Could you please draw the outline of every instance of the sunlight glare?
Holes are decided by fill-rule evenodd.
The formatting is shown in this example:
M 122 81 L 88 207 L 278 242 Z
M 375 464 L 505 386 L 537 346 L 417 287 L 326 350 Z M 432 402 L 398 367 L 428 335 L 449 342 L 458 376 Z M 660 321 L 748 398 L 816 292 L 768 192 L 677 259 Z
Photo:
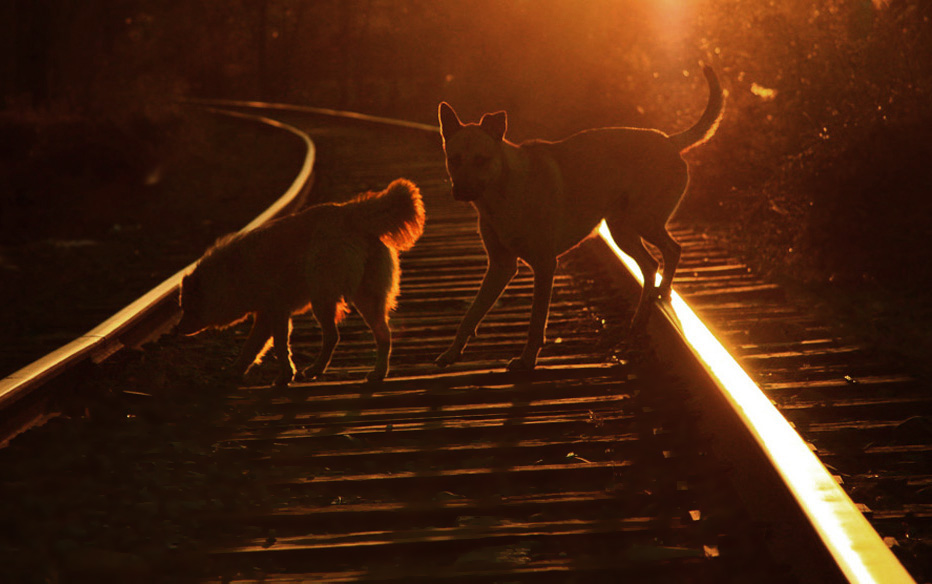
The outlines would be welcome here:
M 888 549 L 858 509 L 811 450 L 750 377 L 684 301 L 674 290 L 671 296 L 671 307 L 685 337 L 710 374 L 717 380 L 722 392 L 780 474 L 827 547 L 851 582 L 913 582 L 911 578 Z M 599 227 L 599 235 L 643 286 L 643 277 L 634 260 L 622 252 L 613 241 L 604 220 Z
M 750 89 L 751 93 L 757 96 L 766 102 L 775 98 L 777 94 L 777 90 L 763 86 L 755 82 L 753 82 Z
M 685 38 L 687 25 L 693 17 L 692 1 L 687 0 L 655 0 L 651 3 L 654 13 L 655 25 L 662 35 L 672 40 Z

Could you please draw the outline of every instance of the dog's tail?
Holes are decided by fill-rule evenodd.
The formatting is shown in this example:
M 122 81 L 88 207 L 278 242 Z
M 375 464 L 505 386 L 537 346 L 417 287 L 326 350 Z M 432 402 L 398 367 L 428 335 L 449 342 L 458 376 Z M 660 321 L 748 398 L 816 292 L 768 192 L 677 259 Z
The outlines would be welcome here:
M 422 234 L 426 217 L 422 198 L 418 187 L 409 180 L 399 178 L 390 183 L 384 191 L 361 194 L 346 204 L 347 209 L 352 215 L 352 223 L 365 231 L 382 239 L 386 244 L 403 251 L 411 248 Z
M 703 143 L 712 137 L 718 127 L 724 111 L 724 94 L 718 79 L 713 69 L 705 64 L 703 71 L 709 86 L 709 99 L 705 110 L 700 119 L 691 127 L 683 132 L 672 135 L 669 138 L 681 153 Z

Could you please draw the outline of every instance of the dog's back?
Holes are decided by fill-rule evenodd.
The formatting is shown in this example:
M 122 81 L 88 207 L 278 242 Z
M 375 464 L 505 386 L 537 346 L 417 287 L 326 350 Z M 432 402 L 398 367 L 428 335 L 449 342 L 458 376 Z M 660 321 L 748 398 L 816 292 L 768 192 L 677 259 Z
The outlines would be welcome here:
M 308 247 L 305 256 L 305 272 L 311 281 L 307 284 L 317 289 L 320 295 L 355 302 L 361 295 L 370 300 L 378 297 L 386 311 L 394 308 L 399 289 L 400 275 L 397 253 L 411 248 L 422 234 L 425 221 L 425 213 L 422 199 L 416 186 L 408 180 L 399 179 L 392 182 L 384 191 L 365 193 L 344 204 L 324 205 L 328 214 L 313 219 L 314 243 Z
M 291 314 L 307 308 L 312 294 L 351 300 L 359 288 L 367 269 L 378 270 L 372 279 L 390 287 L 392 305 L 397 294 L 397 251 L 412 247 L 424 229 L 425 213 L 419 190 L 411 181 L 397 179 L 383 192 L 367 193 L 343 204 L 332 203 L 313 206 L 296 214 L 278 219 L 250 232 L 221 238 L 201 259 L 193 275 L 215 306 L 210 312 L 216 314 L 206 325 L 220 326 L 254 312 L 270 310 Z

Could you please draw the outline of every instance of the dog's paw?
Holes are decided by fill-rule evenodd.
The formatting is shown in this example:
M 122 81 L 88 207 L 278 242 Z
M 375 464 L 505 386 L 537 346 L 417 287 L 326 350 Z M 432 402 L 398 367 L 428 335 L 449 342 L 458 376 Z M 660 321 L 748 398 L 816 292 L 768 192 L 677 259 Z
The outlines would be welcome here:
M 286 387 L 294 380 L 295 376 L 293 371 L 282 371 L 275 379 L 273 383 L 273 387 L 280 388 Z
M 456 362 L 461 356 L 461 352 L 454 349 L 448 349 L 435 360 L 435 363 L 440 367 L 446 367 Z
M 374 370 L 367 374 L 366 379 L 366 383 L 379 383 L 383 381 L 387 372 Z
M 312 366 L 301 371 L 295 378 L 299 381 L 310 381 L 321 377 L 324 369 Z
M 535 368 L 536 364 L 536 360 L 529 363 L 522 357 L 518 357 L 511 360 L 507 366 L 507 370 L 513 372 L 526 372 L 531 371 Z

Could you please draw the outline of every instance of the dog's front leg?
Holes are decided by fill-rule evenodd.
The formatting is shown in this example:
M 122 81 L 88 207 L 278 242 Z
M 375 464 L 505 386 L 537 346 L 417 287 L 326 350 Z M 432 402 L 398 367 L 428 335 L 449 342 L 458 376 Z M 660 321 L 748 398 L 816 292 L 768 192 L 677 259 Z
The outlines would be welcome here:
M 255 313 L 253 324 L 249 335 L 238 357 L 232 366 L 231 371 L 234 375 L 241 376 L 245 375 L 255 361 L 257 356 L 265 347 L 268 340 L 272 335 L 272 331 L 269 318 L 263 313 Z
M 513 256 L 496 257 L 494 260 L 490 254 L 488 267 L 478 292 L 467 312 L 460 324 L 454 340 L 450 347 L 436 359 L 436 363 L 443 368 L 457 361 L 461 355 L 470 337 L 476 335 L 476 329 L 478 325 L 497 300 L 507 285 L 517 272 L 517 258 Z
M 274 350 L 279 363 L 280 372 L 274 382 L 275 386 L 287 386 L 294 378 L 295 371 L 291 356 L 290 343 L 290 336 L 292 329 L 292 323 L 290 315 L 275 316 L 272 322 L 272 331 L 274 346 Z
M 534 272 L 534 288 L 530 321 L 527 341 L 521 356 L 512 360 L 507 367 L 509 371 L 529 371 L 535 367 L 537 358 L 545 339 L 545 331 L 548 317 L 553 285 L 553 281 L 556 268 L 556 258 L 549 258 L 545 260 L 536 262 L 531 266 Z

